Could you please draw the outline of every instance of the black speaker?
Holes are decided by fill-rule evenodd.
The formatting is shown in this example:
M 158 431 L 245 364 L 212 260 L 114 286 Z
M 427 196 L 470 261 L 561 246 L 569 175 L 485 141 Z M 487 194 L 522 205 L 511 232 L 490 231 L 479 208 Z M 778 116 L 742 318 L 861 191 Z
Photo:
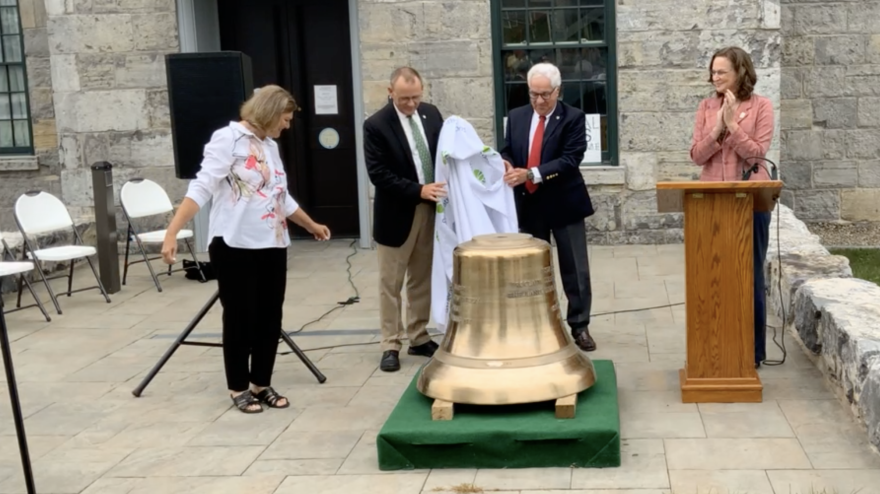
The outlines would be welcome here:
M 183 179 L 192 179 L 200 169 L 204 148 L 215 131 L 239 119 L 240 105 L 254 93 L 251 58 L 240 52 L 224 51 L 199 53 L 175 53 L 166 55 L 166 74 L 176 177 Z

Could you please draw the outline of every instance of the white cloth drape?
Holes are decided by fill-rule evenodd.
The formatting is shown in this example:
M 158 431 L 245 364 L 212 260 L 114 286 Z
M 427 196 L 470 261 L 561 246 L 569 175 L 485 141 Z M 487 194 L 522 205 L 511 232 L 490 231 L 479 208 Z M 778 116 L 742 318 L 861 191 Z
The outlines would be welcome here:
M 460 117 L 452 116 L 445 121 L 439 139 L 436 161 L 435 182 L 446 182 L 447 196 L 437 204 L 435 227 L 432 274 L 432 315 L 440 332 L 446 333 L 447 315 L 452 292 L 453 251 L 457 245 L 470 240 L 477 235 L 496 233 L 518 233 L 518 222 L 512 188 L 503 182 L 505 168 L 501 156 L 493 149 L 484 145 L 471 124 Z

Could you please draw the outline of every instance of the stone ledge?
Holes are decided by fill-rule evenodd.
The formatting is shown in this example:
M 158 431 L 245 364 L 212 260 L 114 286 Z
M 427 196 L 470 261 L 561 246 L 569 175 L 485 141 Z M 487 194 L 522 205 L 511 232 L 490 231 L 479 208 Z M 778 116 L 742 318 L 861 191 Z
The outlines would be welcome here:
M 37 156 L 5 156 L 0 158 L 0 172 L 7 171 L 35 171 L 39 170 L 39 164 Z
M 832 255 L 820 244 L 818 236 L 811 234 L 805 224 L 796 218 L 790 208 L 778 204 L 779 212 L 774 212 L 771 224 L 770 247 L 765 267 L 768 287 L 768 310 L 783 319 L 787 330 L 791 331 L 808 351 L 817 357 L 817 365 L 829 380 L 836 385 L 866 429 L 870 443 L 880 449 L 880 286 L 854 277 L 846 257 Z M 780 245 L 777 249 L 777 225 L 779 229 Z M 779 281 L 780 263 L 782 276 Z

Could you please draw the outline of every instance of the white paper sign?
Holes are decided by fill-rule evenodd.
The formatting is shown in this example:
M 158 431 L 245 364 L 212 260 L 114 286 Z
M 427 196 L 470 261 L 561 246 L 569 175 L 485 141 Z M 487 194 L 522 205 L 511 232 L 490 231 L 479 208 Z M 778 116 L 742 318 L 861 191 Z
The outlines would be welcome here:
M 314 87 L 315 99 L 315 114 L 320 115 L 334 115 L 338 114 L 338 110 L 337 85 L 317 85 Z
M 601 125 L 600 114 L 587 114 L 585 120 L 587 145 L 587 149 L 584 156 L 583 163 L 600 163 L 602 160 Z

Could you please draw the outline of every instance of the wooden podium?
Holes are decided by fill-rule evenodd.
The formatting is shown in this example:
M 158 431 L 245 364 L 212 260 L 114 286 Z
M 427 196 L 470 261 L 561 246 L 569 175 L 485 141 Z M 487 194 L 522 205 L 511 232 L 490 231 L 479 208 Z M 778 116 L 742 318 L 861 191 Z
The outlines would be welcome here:
M 686 363 L 680 374 L 682 403 L 710 403 L 761 402 L 763 387 L 754 364 L 753 212 L 772 211 L 783 186 L 782 181 L 751 181 L 717 182 L 688 181 L 684 182 L 661 182 L 656 184 L 658 209 L 660 213 L 684 212 L 686 332 Z

